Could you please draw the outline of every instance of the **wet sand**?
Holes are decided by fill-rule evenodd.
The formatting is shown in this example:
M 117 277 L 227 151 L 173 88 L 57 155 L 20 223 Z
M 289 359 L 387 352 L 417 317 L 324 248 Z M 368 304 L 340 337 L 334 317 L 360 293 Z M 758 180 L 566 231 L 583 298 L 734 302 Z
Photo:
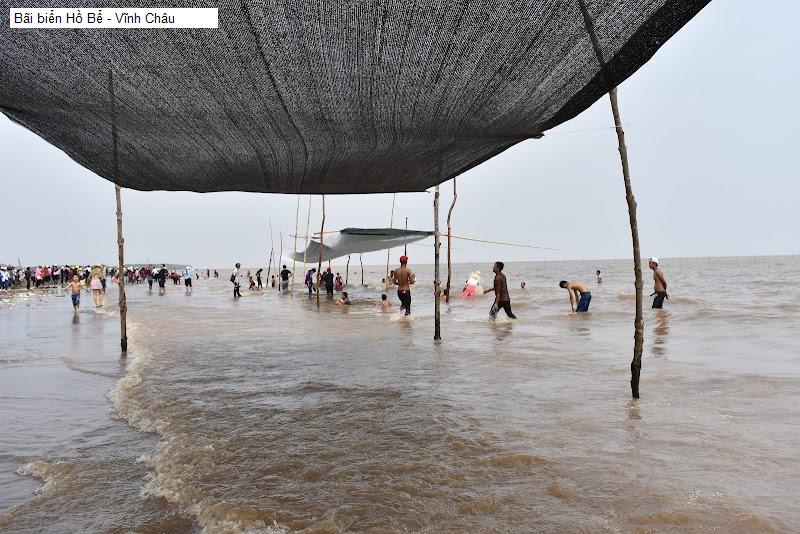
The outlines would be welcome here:
M 320 312 L 311 298 L 278 294 L 270 288 L 233 302 L 226 278 L 196 281 L 193 296 L 168 283 L 166 296 L 147 293 L 146 284 L 129 288 L 131 354 L 126 362 L 119 361 L 114 289 L 108 292 L 106 311 L 95 313 L 88 298 L 76 322 L 67 298 L 51 293 L 3 300 L 0 308 L 0 422 L 7 431 L 0 436 L 0 522 L 1 531 L 212 532 L 233 531 L 370 532 L 685 532 L 689 531 L 790 532 L 799 531 L 800 429 L 800 360 L 795 341 L 800 333 L 799 307 L 792 297 L 800 260 L 795 258 L 665 260 L 671 296 L 664 311 L 647 310 L 641 400 L 631 401 L 628 382 L 632 343 L 633 292 L 628 261 L 508 264 L 516 321 L 487 321 L 491 296 L 443 304 L 443 342 L 432 342 L 432 298 L 425 294 L 431 268 L 420 267 L 411 322 L 378 310 L 379 288 L 349 288 L 355 305 L 342 310 L 323 298 Z M 570 315 L 566 292 L 556 286 L 561 278 L 586 281 L 594 295 L 590 315 Z M 457 281 L 476 268 L 490 277 L 489 265 L 456 265 Z M 374 266 L 368 280 L 380 280 L 383 269 Z M 603 285 L 595 284 L 593 274 L 598 267 L 604 274 Z M 789 289 L 762 281 L 789 280 Z

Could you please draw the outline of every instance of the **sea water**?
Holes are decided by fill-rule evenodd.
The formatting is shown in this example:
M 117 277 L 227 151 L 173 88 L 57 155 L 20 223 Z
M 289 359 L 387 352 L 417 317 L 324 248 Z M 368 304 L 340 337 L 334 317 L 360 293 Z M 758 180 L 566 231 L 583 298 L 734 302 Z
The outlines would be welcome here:
M 192 295 L 168 282 L 165 296 L 143 284 L 127 287 L 130 353 L 120 360 L 115 287 L 109 289 L 105 307 L 96 312 L 89 297 L 75 319 L 68 296 L 54 290 L 6 295 L 0 306 L 0 531 L 209 532 L 692 532 L 800 532 L 800 318 L 800 257 L 662 259 L 671 297 L 662 310 L 651 310 L 646 298 L 641 400 L 631 400 L 629 383 L 633 341 L 634 287 L 630 260 L 507 264 L 515 320 L 487 318 L 493 295 L 462 299 L 457 296 L 470 272 L 480 269 L 484 287 L 491 287 L 491 264 L 454 266 L 452 301 L 441 305 L 442 340 L 434 343 L 432 267 L 421 265 L 412 294 L 413 321 L 398 320 L 396 293 L 387 291 L 394 308 L 388 313 L 378 309 L 385 267 L 368 267 L 363 288 L 359 268 L 347 274 L 353 306 L 339 307 L 325 296 L 308 298 L 299 275 L 293 296 L 268 288 L 234 301 L 225 270 L 217 280 L 196 279 Z M 593 295 L 589 314 L 572 314 L 561 279 L 586 282 Z M 645 294 L 651 292 L 651 272 L 645 271 Z M 595 282 L 595 270 L 602 269 L 603 284 Z

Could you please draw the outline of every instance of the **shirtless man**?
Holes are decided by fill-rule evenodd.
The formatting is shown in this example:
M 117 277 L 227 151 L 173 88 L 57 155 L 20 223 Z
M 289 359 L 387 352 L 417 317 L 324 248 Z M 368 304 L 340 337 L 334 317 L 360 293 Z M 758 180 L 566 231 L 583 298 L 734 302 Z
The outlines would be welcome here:
M 498 311 L 502 308 L 508 317 L 512 319 L 518 318 L 513 313 L 510 306 L 510 296 L 508 290 L 506 277 L 502 272 L 504 266 L 503 262 L 498 261 L 494 264 L 493 269 L 495 276 L 493 288 L 485 290 L 484 293 L 495 292 L 495 299 L 490 310 L 490 316 L 492 320 L 496 319 Z
M 591 293 L 583 283 L 579 282 L 569 282 L 561 280 L 559 284 L 559 287 L 567 289 L 569 296 L 571 307 L 573 312 L 587 312 L 591 301 Z M 577 302 L 577 308 L 575 305 Z
M 71 298 L 75 314 L 79 313 L 80 300 L 81 294 L 81 285 L 79 277 L 77 275 L 73 275 L 70 283 L 65 287 L 65 291 L 67 290 L 71 290 Z
M 653 269 L 654 287 L 654 292 L 650 295 L 655 297 L 652 306 L 653 309 L 662 309 L 664 298 L 669 299 L 667 291 L 667 283 L 663 274 L 663 273 L 658 266 L 659 260 L 657 257 L 651 257 L 649 261 L 649 266 L 652 271 Z
M 398 291 L 397 293 L 401 303 L 401 310 L 405 309 L 405 315 L 410 315 L 411 299 L 410 286 L 416 282 L 415 274 L 407 267 L 408 257 L 404 255 L 400 257 L 400 267 L 394 271 L 393 277 L 393 281 L 398 287 Z

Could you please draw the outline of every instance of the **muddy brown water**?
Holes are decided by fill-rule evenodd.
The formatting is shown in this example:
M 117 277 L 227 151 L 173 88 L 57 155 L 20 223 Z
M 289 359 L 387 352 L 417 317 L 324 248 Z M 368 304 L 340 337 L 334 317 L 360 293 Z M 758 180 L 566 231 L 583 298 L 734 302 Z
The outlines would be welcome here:
M 433 343 L 431 267 L 418 267 L 419 281 L 413 292 L 413 321 L 379 310 L 380 287 L 349 287 L 354 305 L 341 309 L 323 297 L 320 310 L 298 287 L 295 297 L 268 288 L 233 302 L 225 271 L 219 280 L 198 280 L 191 296 L 170 283 L 163 297 L 141 285 L 128 288 L 130 352 L 127 362 L 119 360 L 114 288 L 103 311 L 95 312 L 88 294 L 76 320 L 67 297 L 55 290 L 7 295 L 0 300 L 0 526 L 2 532 L 608 532 L 800 532 L 800 306 L 796 298 L 800 257 L 663 260 L 671 296 L 662 312 L 647 308 L 641 400 L 631 400 L 628 381 L 632 344 L 633 292 L 629 261 L 521 263 L 506 266 L 517 321 L 488 322 L 489 295 L 442 305 L 443 342 Z M 566 292 L 556 286 L 560 278 L 586 281 L 593 295 L 590 315 L 570 315 Z M 490 265 L 456 265 L 456 285 L 480 269 L 488 286 Z M 380 282 L 382 267 L 370 267 L 367 281 Z M 603 284 L 594 281 L 594 270 L 603 269 Z

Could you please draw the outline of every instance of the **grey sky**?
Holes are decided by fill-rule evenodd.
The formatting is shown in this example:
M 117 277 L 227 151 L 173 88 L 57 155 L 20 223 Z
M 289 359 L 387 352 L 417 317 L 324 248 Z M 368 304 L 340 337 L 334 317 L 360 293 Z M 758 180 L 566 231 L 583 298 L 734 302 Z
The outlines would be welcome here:
M 796 157 L 800 113 L 795 101 L 800 74 L 800 47 L 794 25 L 800 14 L 800 1 L 715 0 L 673 38 L 649 63 L 620 87 L 620 102 L 638 205 L 642 254 L 668 257 L 800 253 L 797 201 L 800 193 Z M 575 131 L 608 127 L 613 123 L 607 99 L 602 99 L 579 117 L 550 132 L 541 140 L 524 142 L 458 178 L 459 198 L 453 217 L 455 235 L 564 248 L 559 252 L 455 242 L 454 261 L 467 261 L 614 258 L 631 256 L 630 233 L 614 130 Z M 0 149 L 4 230 L 0 245 L 0 261 L 24 263 L 116 261 L 114 186 L 71 161 L 63 153 L 3 117 L 0 121 Z M 269 249 L 268 218 L 272 219 L 276 249 L 282 230 L 285 250 L 291 251 L 297 196 L 244 193 L 207 194 L 127 191 L 123 192 L 127 257 L 130 261 L 177 262 L 226 267 L 237 260 L 246 265 L 266 264 Z M 326 228 L 388 226 L 392 195 L 348 196 L 327 196 Z M 432 194 L 401 194 L 396 197 L 395 226 L 401 226 L 406 215 L 413 229 L 432 229 Z M 425 245 L 408 249 L 414 263 L 431 263 L 434 249 Z M 321 200 L 313 198 L 312 231 L 319 230 Z M 451 184 L 442 185 L 442 224 L 450 200 Z M 365 263 L 385 262 L 385 252 L 365 255 Z M 301 197 L 301 220 L 304 229 L 308 197 Z

